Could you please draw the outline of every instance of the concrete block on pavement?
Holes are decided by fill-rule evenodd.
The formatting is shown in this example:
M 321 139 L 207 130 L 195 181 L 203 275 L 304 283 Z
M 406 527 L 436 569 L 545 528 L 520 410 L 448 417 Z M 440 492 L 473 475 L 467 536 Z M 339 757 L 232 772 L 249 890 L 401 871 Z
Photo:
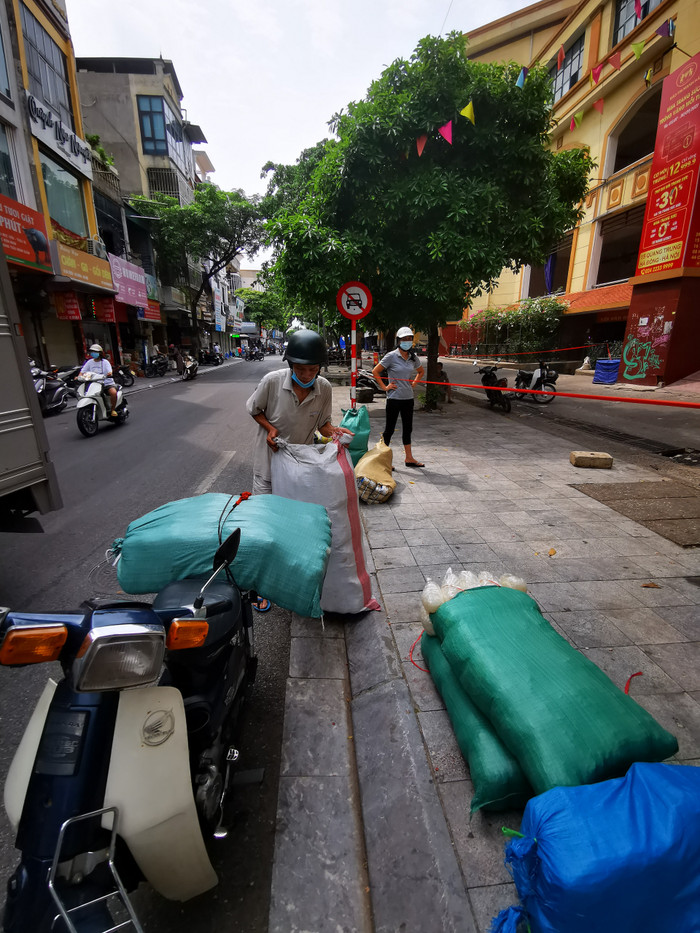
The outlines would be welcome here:
M 609 454 L 601 452 L 579 451 L 572 451 L 570 454 L 570 461 L 575 467 L 592 468 L 602 468 L 611 469 L 613 462 L 613 457 Z

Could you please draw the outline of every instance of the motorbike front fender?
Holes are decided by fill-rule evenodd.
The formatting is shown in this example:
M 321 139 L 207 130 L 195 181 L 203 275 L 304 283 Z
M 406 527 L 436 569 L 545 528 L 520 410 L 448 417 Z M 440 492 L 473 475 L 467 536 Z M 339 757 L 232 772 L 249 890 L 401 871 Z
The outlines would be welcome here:
M 18 746 L 9 769 L 4 790 L 4 806 L 10 822 L 16 834 L 23 810 L 27 789 L 36 758 L 46 719 L 57 685 L 54 680 L 49 679 L 38 701 Z
M 105 807 L 116 806 L 119 810 L 119 834 L 126 842 L 142 873 L 157 892 L 171 900 L 187 900 L 215 886 L 218 879 L 209 859 L 199 825 L 190 778 L 188 740 L 183 701 L 179 691 L 170 687 L 149 687 L 123 691 L 120 696 L 105 797 Z

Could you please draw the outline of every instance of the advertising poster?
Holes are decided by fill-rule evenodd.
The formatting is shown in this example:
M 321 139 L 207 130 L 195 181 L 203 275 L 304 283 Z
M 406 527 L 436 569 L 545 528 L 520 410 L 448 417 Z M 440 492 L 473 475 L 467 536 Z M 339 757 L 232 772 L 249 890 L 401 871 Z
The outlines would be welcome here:
M 49 273 L 53 273 L 47 233 L 43 215 L 7 197 L 0 195 L 0 238 L 8 262 L 20 264 Z
M 698 265 L 699 258 L 698 237 L 700 233 L 700 222 L 698 216 L 698 172 L 700 157 L 700 52 L 664 80 L 656 141 L 650 175 L 649 190 L 636 273 L 641 276 L 678 269 L 685 265 Z
M 64 293 L 54 293 L 52 297 L 52 301 L 56 310 L 58 320 L 81 320 L 82 317 L 77 297 L 74 292 L 66 292 Z

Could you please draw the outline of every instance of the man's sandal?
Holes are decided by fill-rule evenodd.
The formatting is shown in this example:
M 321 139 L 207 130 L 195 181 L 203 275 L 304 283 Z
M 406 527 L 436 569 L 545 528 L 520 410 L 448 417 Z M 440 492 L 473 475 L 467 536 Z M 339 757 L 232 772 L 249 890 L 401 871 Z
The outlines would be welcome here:
M 271 607 L 271 603 L 269 599 L 262 597 L 258 597 L 258 600 L 252 604 L 254 609 L 259 612 L 265 612 L 269 611 Z

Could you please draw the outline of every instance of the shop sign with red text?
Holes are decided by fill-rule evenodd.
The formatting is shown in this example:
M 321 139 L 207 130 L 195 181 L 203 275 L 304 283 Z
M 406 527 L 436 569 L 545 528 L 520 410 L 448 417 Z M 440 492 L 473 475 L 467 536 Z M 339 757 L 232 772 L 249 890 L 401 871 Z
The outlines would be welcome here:
M 72 292 L 66 292 L 64 293 L 54 293 L 52 297 L 52 301 L 56 310 L 56 315 L 59 320 L 81 320 L 82 316 L 77 296 Z
M 649 189 L 636 274 L 642 276 L 700 264 L 700 207 L 698 203 L 698 171 L 700 167 L 700 52 L 664 80 L 656 141 L 650 175 Z

